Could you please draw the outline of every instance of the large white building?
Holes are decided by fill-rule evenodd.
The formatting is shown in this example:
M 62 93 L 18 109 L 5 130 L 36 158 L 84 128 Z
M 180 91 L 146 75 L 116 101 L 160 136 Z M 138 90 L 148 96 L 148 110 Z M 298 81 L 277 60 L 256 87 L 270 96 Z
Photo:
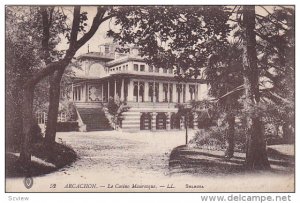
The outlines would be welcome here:
M 207 87 L 201 79 L 192 79 L 186 83 L 178 82 L 174 77 L 174 69 L 158 68 L 148 65 L 139 54 L 138 49 L 133 47 L 128 54 L 120 53 L 116 52 L 115 46 L 111 44 L 99 45 L 100 52 L 92 52 L 81 55 L 78 58 L 82 65 L 82 72 L 77 72 L 72 84 L 71 99 L 74 103 L 78 113 L 81 129 L 85 130 L 99 130 L 108 128 L 108 124 L 105 113 L 101 110 L 104 103 L 108 102 L 108 98 L 119 98 L 124 101 L 130 108 L 127 112 L 123 113 L 123 119 L 120 128 L 123 130 L 135 131 L 136 130 L 158 130 L 183 129 L 183 120 L 176 115 L 177 110 L 176 103 L 187 103 L 192 100 L 200 100 L 206 97 L 207 91 Z M 189 127 L 193 128 L 197 126 L 197 118 L 193 115 L 191 115 Z

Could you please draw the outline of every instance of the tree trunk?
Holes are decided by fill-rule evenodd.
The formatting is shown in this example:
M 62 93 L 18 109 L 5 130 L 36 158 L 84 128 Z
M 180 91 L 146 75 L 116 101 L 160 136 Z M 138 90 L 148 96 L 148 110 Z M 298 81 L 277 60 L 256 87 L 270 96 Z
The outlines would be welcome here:
M 65 68 L 61 68 L 52 75 L 50 79 L 49 98 L 49 102 L 48 113 L 46 130 L 45 135 L 45 140 L 48 146 L 52 146 L 55 142 L 56 132 L 57 120 L 59 107 L 60 93 L 60 85 L 61 79 Z
M 20 154 L 19 161 L 20 166 L 24 168 L 28 173 L 30 168 L 31 162 L 31 136 L 32 138 L 31 131 L 33 123 L 33 100 L 34 88 L 30 86 L 31 87 L 25 87 L 23 91 L 24 92 L 23 97 L 23 102 L 22 111 L 23 115 L 22 120 L 23 125 L 22 132 L 22 142 Z
M 294 139 L 293 141 L 293 133 L 290 127 L 291 123 L 290 125 L 290 122 L 287 121 L 283 123 L 282 129 L 283 135 L 283 139 L 285 143 L 293 143 Z
M 243 6 L 243 23 L 244 29 L 243 52 L 243 58 L 244 78 L 245 96 L 244 107 L 246 111 L 251 111 L 256 104 L 258 104 L 260 99 L 258 82 L 259 74 L 257 64 L 256 42 L 254 28 L 255 30 L 255 6 Z M 269 169 L 270 165 L 267 157 L 266 146 L 261 119 L 260 117 L 252 114 L 247 119 L 247 126 L 246 149 L 246 161 L 245 165 L 247 169 Z
M 186 113 L 185 118 L 185 122 L 184 120 L 185 125 L 185 129 L 186 139 L 186 145 L 188 145 L 188 119 L 187 121 L 188 117 Z
M 228 125 L 228 129 L 226 134 L 227 138 L 227 148 L 225 152 L 225 157 L 228 158 L 232 158 L 234 154 L 234 148 L 235 144 L 234 139 L 235 123 L 235 116 L 231 114 L 229 114 L 227 118 Z

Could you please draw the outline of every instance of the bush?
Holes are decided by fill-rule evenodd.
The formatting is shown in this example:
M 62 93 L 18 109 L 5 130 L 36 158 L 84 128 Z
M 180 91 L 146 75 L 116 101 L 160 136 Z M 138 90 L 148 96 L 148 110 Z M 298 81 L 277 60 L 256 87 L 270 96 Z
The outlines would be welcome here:
M 32 137 L 31 139 L 32 143 L 36 143 L 41 141 L 42 139 L 43 141 L 43 136 L 40 128 L 38 124 L 36 123 L 32 126 L 31 131 Z
M 59 122 L 58 121 L 57 126 L 56 128 L 57 132 L 63 132 L 78 131 L 79 129 L 78 122 L 74 121 L 69 121 L 67 122 Z
M 202 129 L 196 132 L 195 136 L 190 142 L 191 144 L 195 144 L 197 148 L 198 147 L 201 148 L 205 148 L 217 150 L 225 150 L 226 148 L 226 130 L 227 126 L 214 126 L 206 129 Z M 245 134 L 243 129 L 237 125 L 236 124 L 235 131 L 235 151 L 244 152 L 245 150 Z
M 216 126 L 201 130 L 197 132 L 196 131 L 195 137 L 189 142 L 197 145 L 195 146 L 202 148 L 206 148 L 220 150 L 225 149 L 226 145 L 225 140 L 225 131 L 219 127 L 214 127 Z

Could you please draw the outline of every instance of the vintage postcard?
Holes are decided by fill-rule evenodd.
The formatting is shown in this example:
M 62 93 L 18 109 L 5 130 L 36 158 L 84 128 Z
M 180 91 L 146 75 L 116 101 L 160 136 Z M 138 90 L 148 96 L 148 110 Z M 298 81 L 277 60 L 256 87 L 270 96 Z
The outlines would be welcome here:
M 295 6 L 291 5 L 126 5 L 63 6 L 57 5 L 5 5 L 5 12 L 5 132 L 5 192 L 12 192 L 251 192 L 295 192 Z

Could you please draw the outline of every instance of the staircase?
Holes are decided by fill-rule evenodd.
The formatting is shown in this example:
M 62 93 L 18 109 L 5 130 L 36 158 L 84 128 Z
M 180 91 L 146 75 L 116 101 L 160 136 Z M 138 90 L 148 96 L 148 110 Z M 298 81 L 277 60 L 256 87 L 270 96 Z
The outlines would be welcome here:
M 112 129 L 107 118 L 106 117 L 104 112 L 101 107 L 85 108 L 81 107 L 77 107 L 77 110 L 83 122 L 86 126 L 86 130 L 88 131 L 105 130 L 110 130 Z

